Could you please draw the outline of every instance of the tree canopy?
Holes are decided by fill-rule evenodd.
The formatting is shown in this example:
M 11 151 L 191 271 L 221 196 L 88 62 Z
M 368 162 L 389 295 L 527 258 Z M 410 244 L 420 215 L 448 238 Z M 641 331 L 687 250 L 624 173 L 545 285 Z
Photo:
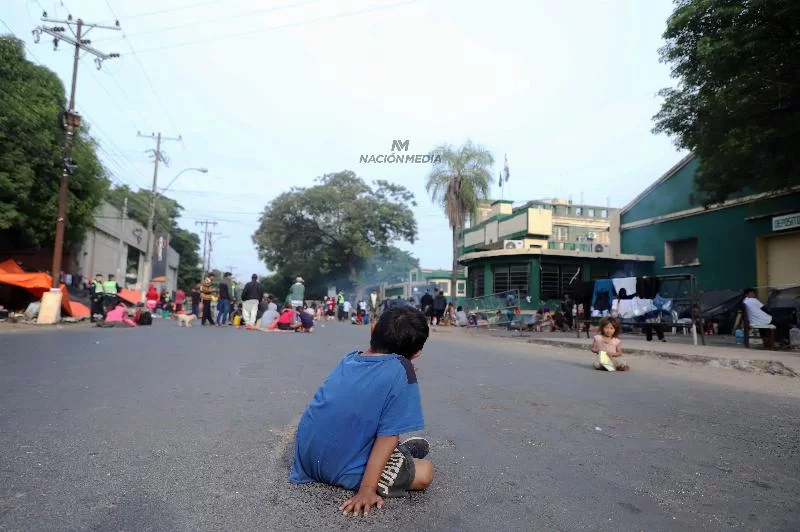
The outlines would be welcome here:
M 156 232 L 168 233 L 170 237 L 170 244 L 180 256 L 178 275 L 178 286 L 185 289 L 193 288 L 196 283 L 202 281 L 201 277 L 202 273 L 199 264 L 201 260 L 199 255 L 200 239 L 196 233 L 180 228 L 176 222 L 184 209 L 176 200 L 158 194 L 156 204 L 156 213 L 154 224 Z M 121 210 L 125 199 L 128 198 L 128 216 L 146 227 L 149 216 L 150 191 L 142 189 L 135 191 L 126 186 L 120 186 L 109 191 L 108 202 Z
M 452 248 L 453 260 L 451 281 L 454 293 L 457 285 L 459 244 L 467 219 L 476 219 L 480 202 L 487 199 L 491 184 L 491 166 L 495 163 L 492 154 L 485 148 L 468 141 L 458 149 L 448 145 L 439 146 L 434 152 L 438 157 L 427 179 L 426 188 L 431 195 L 433 201 L 441 206 L 453 232 Z
M 379 180 L 370 185 L 351 171 L 342 171 L 321 176 L 313 187 L 295 188 L 278 196 L 265 207 L 253 239 L 260 257 L 271 270 L 288 281 L 297 276 L 303 276 L 312 294 L 323 295 L 328 284 L 361 287 L 371 259 L 389 251 L 393 243 L 401 241 L 414 242 L 417 234 L 417 225 L 409 205 L 415 205 L 413 194 L 402 186 Z
M 66 106 L 65 89 L 55 73 L 26 59 L 22 42 L 10 36 L 0 36 L 0 229 L 9 245 L 16 247 L 51 247 L 54 237 L 58 203 L 58 190 L 63 168 L 63 141 L 64 131 L 59 125 L 59 118 Z M 80 242 L 93 223 L 95 210 L 103 200 L 109 187 L 107 175 L 96 154 L 96 146 L 85 125 L 77 131 L 73 145 L 72 158 L 77 164 L 77 169 L 69 179 L 69 200 L 65 239 L 66 244 Z
M 800 152 L 796 149 L 800 136 L 800 4 L 797 0 L 677 0 L 675 9 L 668 21 L 664 37 L 666 44 L 660 51 L 661 60 L 672 67 L 672 76 L 678 80 L 677 88 L 665 88 L 659 93 L 665 98 L 661 110 L 655 117 L 655 132 L 663 132 L 675 137 L 676 144 L 695 153 L 700 161 L 695 186 L 707 202 L 717 202 L 742 191 L 764 192 L 783 189 L 800 183 Z

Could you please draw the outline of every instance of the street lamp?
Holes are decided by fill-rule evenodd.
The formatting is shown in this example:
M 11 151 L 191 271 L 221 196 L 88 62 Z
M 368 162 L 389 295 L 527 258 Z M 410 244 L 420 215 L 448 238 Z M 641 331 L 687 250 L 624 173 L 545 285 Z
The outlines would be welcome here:
M 150 207 L 147 229 L 148 234 L 147 241 L 147 246 L 145 256 L 143 284 L 149 284 L 152 276 L 152 263 L 154 222 L 156 207 L 157 190 L 155 178 L 151 192 Z M 203 168 L 186 168 L 176 175 L 166 188 L 162 189 L 164 193 L 175 181 L 179 176 L 188 171 L 195 171 L 203 173 L 207 173 L 209 169 Z M 142 295 L 143 301 L 145 296 L 145 290 L 142 290 Z
M 177 174 L 172 180 L 165 188 L 161 189 L 161 192 L 166 192 L 182 174 L 188 171 L 196 171 L 202 173 L 208 173 L 208 168 L 186 168 Z

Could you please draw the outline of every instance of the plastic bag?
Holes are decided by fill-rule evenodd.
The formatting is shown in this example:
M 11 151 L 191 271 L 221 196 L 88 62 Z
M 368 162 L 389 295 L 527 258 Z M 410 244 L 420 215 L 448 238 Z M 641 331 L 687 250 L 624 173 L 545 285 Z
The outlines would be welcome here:
M 598 354 L 599 361 L 602 367 L 609 371 L 617 371 L 612 361 L 610 356 L 604 351 L 600 351 Z

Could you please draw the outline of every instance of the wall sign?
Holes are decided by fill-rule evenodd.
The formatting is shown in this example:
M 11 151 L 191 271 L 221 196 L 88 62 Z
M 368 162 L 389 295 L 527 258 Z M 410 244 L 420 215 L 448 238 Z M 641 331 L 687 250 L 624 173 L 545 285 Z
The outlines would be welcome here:
M 791 214 L 773 217 L 772 222 L 772 227 L 773 231 L 778 231 L 795 228 L 800 228 L 800 212 Z

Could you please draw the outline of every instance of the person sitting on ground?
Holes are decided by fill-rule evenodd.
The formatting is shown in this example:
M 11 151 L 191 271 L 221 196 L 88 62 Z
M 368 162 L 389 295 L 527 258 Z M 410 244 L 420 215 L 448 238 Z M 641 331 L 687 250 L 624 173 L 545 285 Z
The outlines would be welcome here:
M 305 332 L 312 333 L 314 329 L 314 320 L 313 315 L 307 312 L 301 307 L 297 307 L 296 311 L 299 317 L 300 323 L 295 325 L 295 332 Z
M 433 463 L 423 459 L 429 452 L 429 443 L 421 438 L 411 438 L 399 443 L 399 434 L 420 430 L 424 427 L 419 389 L 412 361 L 420 356 L 429 334 L 429 327 L 425 316 L 418 310 L 397 306 L 388 309 L 373 323 L 369 347 L 365 352 L 354 351 L 344 357 L 317 391 L 298 424 L 295 442 L 295 457 L 289 480 L 296 484 L 319 482 L 358 491 L 355 495 L 343 503 L 339 509 L 346 515 L 367 514 L 373 506 L 383 507 L 383 497 L 403 497 L 410 491 L 424 490 L 433 482 Z
M 115 307 L 108 310 L 105 319 L 105 324 L 123 324 L 132 327 L 137 327 L 136 323 L 128 317 L 126 306 L 120 302 Z
M 268 297 L 267 309 L 264 313 L 261 319 L 261 329 L 273 329 L 277 327 L 276 322 L 280 315 L 277 309 L 277 305 L 275 304 L 273 296 Z
M 462 306 L 458 306 L 456 311 L 455 318 L 455 324 L 460 327 L 464 327 L 469 326 L 468 317 Z
M 296 316 L 295 311 L 292 307 L 291 302 L 287 301 L 284 305 L 284 307 L 276 323 L 277 329 L 283 331 L 291 331 L 295 329 Z
M 595 336 L 591 349 L 592 352 L 597 354 L 597 359 L 594 363 L 594 368 L 599 370 L 618 371 L 627 371 L 631 367 L 625 362 L 621 358 L 623 354 L 619 337 L 620 331 L 620 327 L 618 323 L 614 318 L 601 318 L 599 325 L 599 329 L 601 333 Z

